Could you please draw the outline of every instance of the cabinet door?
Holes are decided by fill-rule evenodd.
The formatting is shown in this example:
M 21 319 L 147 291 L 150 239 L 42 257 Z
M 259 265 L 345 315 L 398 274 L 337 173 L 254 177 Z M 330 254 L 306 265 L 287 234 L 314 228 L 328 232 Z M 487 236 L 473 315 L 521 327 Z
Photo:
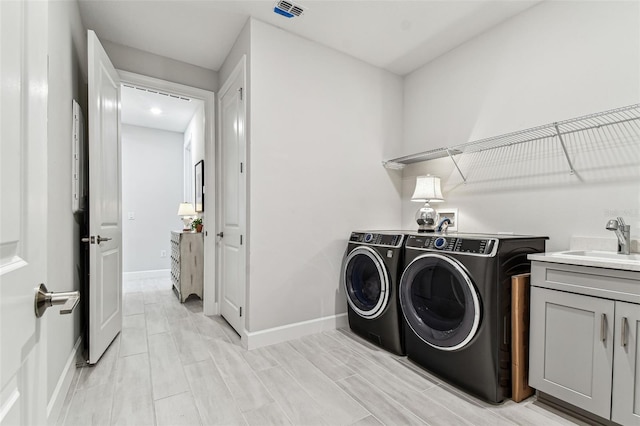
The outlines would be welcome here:
M 613 351 L 614 301 L 541 288 L 531 287 L 530 362 L 529 382 L 532 387 L 600 416 L 609 419 L 611 410 L 611 398 Z
M 629 425 L 633 424 L 640 425 L 640 347 L 638 340 L 640 325 L 640 305 L 621 302 L 616 302 L 615 337 L 612 406 L 612 420 L 620 424 Z

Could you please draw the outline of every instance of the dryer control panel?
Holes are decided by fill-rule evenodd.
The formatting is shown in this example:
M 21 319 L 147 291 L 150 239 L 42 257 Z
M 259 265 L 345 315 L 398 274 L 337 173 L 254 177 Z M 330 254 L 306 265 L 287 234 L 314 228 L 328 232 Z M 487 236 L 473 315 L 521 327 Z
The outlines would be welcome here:
M 359 243 L 373 245 L 377 246 L 394 247 L 400 247 L 403 241 L 404 235 L 400 234 L 386 234 L 380 233 L 358 232 L 352 232 L 349 241 L 353 243 Z
M 483 239 L 469 238 L 451 237 L 444 235 L 409 235 L 407 238 L 406 247 L 414 249 L 429 250 L 447 252 L 453 252 L 470 254 L 474 255 L 489 256 L 495 255 L 498 243 L 498 239 L 489 238 Z

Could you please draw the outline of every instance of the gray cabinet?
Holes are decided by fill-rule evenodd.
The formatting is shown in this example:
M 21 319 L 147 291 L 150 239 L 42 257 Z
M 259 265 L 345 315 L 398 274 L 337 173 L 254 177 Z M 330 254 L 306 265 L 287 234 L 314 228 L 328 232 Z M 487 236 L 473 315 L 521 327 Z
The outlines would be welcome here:
M 601 417 L 622 424 L 640 424 L 640 355 L 638 337 L 640 326 L 640 304 L 636 303 L 640 295 L 640 273 L 540 262 L 532 262 L 529 384 L 538 390 Z
M 614 317 L 614 302 L 593 297 L 533 287 L 531 291 L 530 356 L 529 382 L 532 387 L 605 418 L 609 418 L 611 409 L 611 373 L 613 362 L 612 330 Z
M 171 274 L 173 289 L 181 303 L 184 302 L 192 293 L 202 298 L 203 292 L 203 265 L 204 261 L 203 248 L 203 234 L 199 233 L 178 231 L 172 231 L 171 236 Z
M 640 425 L 640 344 L 638 340 L 640 327 L 640 306 L 635 304 L 620 302 L 616 302 L 616 317 L 614 330 L 616 330 L 614 353 L 612 412 L 611 420 L 624 425 Z

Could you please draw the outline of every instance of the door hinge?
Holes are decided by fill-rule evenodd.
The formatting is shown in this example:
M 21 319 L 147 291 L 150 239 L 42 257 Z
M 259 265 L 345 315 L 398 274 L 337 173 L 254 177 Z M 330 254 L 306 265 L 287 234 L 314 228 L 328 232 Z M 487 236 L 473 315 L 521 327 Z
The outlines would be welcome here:
M 244 244 L 243 243 L 243 235 L 240 235 L 240 245 Z
M 240 95 L 240 99 L 242 102 L 243 98 L 243 89 L 241 86 L 238 90 Z
M 242 317 L 242 307 L 240 307 L 239 310 L 239 316 Z
M 240 165 L 240 173 L 243 173 L 243 162 L 241 162 Z

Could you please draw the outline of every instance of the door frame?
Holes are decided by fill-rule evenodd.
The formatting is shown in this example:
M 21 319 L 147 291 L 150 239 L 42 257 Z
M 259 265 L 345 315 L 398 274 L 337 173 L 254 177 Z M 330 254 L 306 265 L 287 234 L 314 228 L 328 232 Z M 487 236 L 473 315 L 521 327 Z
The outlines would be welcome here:
M 244 250 L 245 280 L 244 306 L 245 314 L 242 318 L 242 330 L 239 331 L 243 347 L 248 348 L 248 332 L 247 327 L 249 314 L 248 291 L 250 278 L 248 274 L 250 234 L 248 223 L 249 199 L 249 149 L 250 133 L 248 124 L 249 120 L 247 112 L 248 95 L 247 80 L 247 58 L 244 54 L 240 59 L 218 91 L 217 107 L 217 123 L 215 148 L 217 185 L 216 190 L 216 234 L 222 231 L 223 205 L 221 198 L 223 193 L 222 188 L 224 182 L 221 164 L 222 158 L 220 154 L 222 149 L 222 98 L 239 74 L 242 74 L 242 86 L 244 91 L 242 104 L 244 109 L 244 123 L 245 155 L 244 159 L 245 171 L 245 198 L 242 204 L 245 210 L 241 214 L 244 218 L 243 222 L 245 243 L 241 246 Z M 222 296 L 222 281 L 221 250 L 217 250 L 215 260 L 217 267 L 215 278 L 217 292 L 216 297 L 219 302 Z M 216 240 L 216 250 L 218 245 Z
M 215 149 L 215 93 L 210 91 L 123 70 L 117 69 L 122 82 L 151 89 L 158 90 L 204 101 L 205 128 L 204 132 L 205 154 L 205 162 L 208 166 L 205 175 L 205 188 L 215 189 L 217 172 Z M 217 247 L 215 241 L 215 235 L 208 236 L 208 231 L 204 230 L 204 256 L 203 311 L 204 315 L 215 315 L 219 313 L 219 308 L 217 303 L 218 297 L 216 286 L 216 269 Z M 204 196 L 205 210 L 208 223 L 217 224 L 218 213 L 214 196 Z M 213 231 L 213 227 L 209 230 Z

